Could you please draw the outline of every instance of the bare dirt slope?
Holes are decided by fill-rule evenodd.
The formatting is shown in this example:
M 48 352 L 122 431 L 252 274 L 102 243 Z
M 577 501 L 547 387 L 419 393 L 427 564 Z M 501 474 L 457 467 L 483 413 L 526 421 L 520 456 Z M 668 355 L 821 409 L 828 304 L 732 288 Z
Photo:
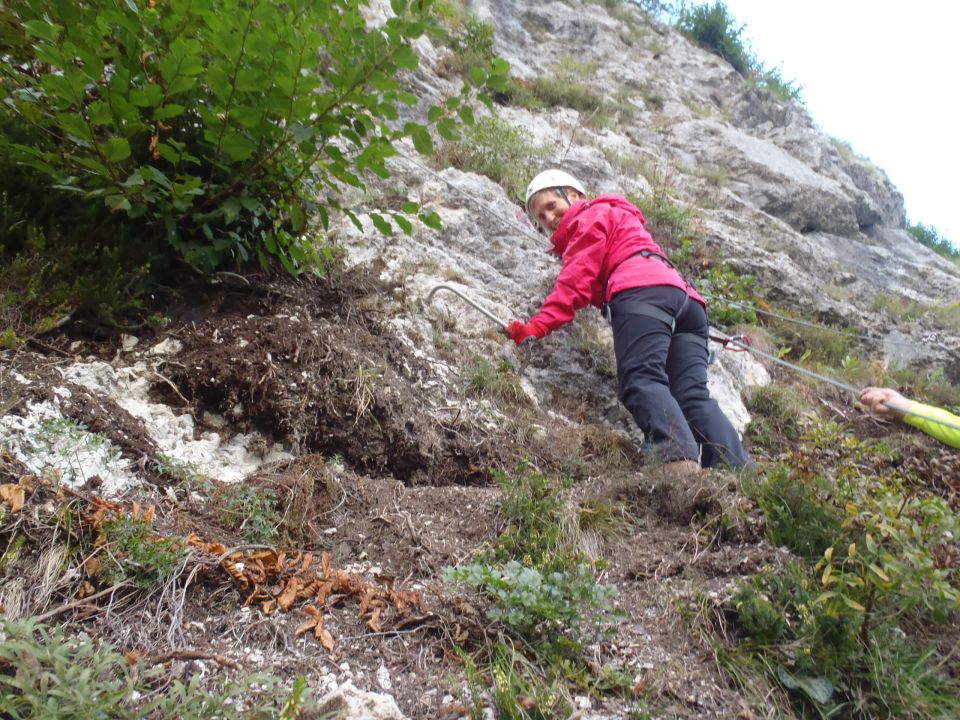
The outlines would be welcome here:
M 124 352 L 122 336 L 94 343 L 81 338 L 79 328 L 4 357 L 2 367 L 7 418 L 27 415 L 34 403 L 53 400 L 61 412 L 109 440 L 128 466 L 131 483 L 106 498 L 100 476 L 66 472 L 59 490 L 47 480 L 5 450 L 2 482 L 13 484 L 30 477 L 24 510 L 4 515 L 0 536 L 8 550 L 21 534 L 29 541 L 2 567 L 6 617 L 42 615 L 73 630 L 82 629 L 126 649 L 166 657 L 174 674 L 269 671 L 285 677 L 304 676 L 318 694 L 350 679 L 360 688 L 393 694 L 408 717 L 433 718 L 464 691 L 463 664 L 455 658 L 456 648 L 473 648 L 492 627 L 478 605 L 441 580 L 442 568 L 469 560 L 478 547 L 495 541 L 504 524 L 497 511 L 503 495 L 490 472 L 519 466 L 574 473 L 576 490 L 637 476 L 639 457 L 618 435 L 575 431 L 539 412 L 536 434 L 519 443 L 515 430 L 482 425 L 464 413 L 441 419 L 422 388 L 431 382 L 432 368 L 396 340 L 377 313 L 377 284 L 359 274 L 336 288 L 316 281 L 271 282 L 205 290 L 163 332 L 141 338 L 141 350 Z M 697 603 L 721 601 L 735 578 L 778 559 L 780 552 L 766 544 L 748 505 L 740 528 L 722 529 L 706 519 L 688 528 L 660 520 L 637 498 L 618 505 L 616 530 L 583 542 L 610 562 L 602 581 L 617 584 L 626 618 L 613 638 L 590 648 L 598 665 L 616 664 L 634 676 L 637 691 L 676 715 L 728 717 L 740 707 L 737 695 L 719 676 L 696 633 L 689 632 Z M 99 389 L 62 381 L 64 370 L 76 361 L 106 360 L 114 369 L 131 368 L 153 348 L 173 338 L 181 345 L 151 376 L 153 399 L 195 419 L 197 435 L 215 428 L 225 443 L 232 434 L 252 438 L 253 453 L 278 443 L 291 451 L 288 459 L 264 463 L 241 484 L 272 489 L 278 501 L 279 539 L 271 549 L 253 547 L 219 500 L 231 484 L 169 469 L 173 463 L 149 426 Z M 56 525 L 64 502 L 92 529 L 107 516 L 153 507 L 156 538 L 192 538 L 192 554 L 178 575 L 159 588 L 113 587 L 114 578 L 96 573 L 80 554 L 68 558 L 62 575 L 48 573 L 51 553 L 63 552 L 63 535 Z M 294 576 L 307 583 L 343 574 L 322 607 L 330 650 L 313 630 L 297 634 L 317 597 L 282 599 Z M 581 702 L 603 716 L 618 717 L 632 698 L 598 694 Z M 259 556 L 259 578 L 221 561 L 229 550 Z M 379 373 L 367 388 L 361 372 L 369 367 Z

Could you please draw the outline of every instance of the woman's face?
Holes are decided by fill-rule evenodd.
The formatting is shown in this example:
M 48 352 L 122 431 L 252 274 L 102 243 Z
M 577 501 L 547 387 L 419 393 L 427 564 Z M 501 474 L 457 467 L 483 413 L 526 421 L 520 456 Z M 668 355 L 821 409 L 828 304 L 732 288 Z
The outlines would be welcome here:
M 551 234 L 555 232 L 563 216 L 570 206 L 565 197 L 554 189 L 546 189 L 536 194 L 530 203 L 530 212 L 540 225 Z M 572 192 L 568 189 L 567 193 Z

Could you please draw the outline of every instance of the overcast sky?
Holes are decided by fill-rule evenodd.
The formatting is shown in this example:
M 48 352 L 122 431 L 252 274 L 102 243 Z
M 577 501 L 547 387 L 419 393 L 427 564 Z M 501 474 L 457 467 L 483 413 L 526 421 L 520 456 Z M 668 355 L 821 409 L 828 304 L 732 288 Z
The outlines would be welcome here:
M 904 196 L 908 222 L 931 225 L 960 248 L 960 52 L 960 5 L 950 0 L 803 0 L 724 0 L 738 23 L 748 25 L 741 36 L 766 67 L 782 66 L 783 79 L 795 79 L 803 88 L 802 98 L 815 122 L 827 133 L 851 144 L 855 151 L 883 169 Z

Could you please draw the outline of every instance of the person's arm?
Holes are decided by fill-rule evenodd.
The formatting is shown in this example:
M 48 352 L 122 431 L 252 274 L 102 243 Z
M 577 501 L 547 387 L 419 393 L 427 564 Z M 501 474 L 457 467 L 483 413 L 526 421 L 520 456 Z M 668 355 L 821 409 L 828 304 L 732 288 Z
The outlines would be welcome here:
M 904 421 L 948 445 L 955 448 L 960 448 L 960 417 L 941 408 L 911 401 L 909 410 L 903 417 Z
M 587 209 L 576 221 L 579 225 L 563 256 L 563 267 L 557 278 L 553 289 L 544 301 L 539 312 L 531 319 L 531 323 L 542 326 L 548 333 L 573 320 L 577 311 L 589 305 L 596 293 L 605 253 L 610 217 L 603 207 Z
M 940 408 L 916 402 L 908 399 L 896 391 L 889 388 L 868 387 L 861 391 L 860 400 L 873 412 L 880 415 L 900 417 L 908 424 L 917 428 L 952 447 L 960 448 L 960 417 Z

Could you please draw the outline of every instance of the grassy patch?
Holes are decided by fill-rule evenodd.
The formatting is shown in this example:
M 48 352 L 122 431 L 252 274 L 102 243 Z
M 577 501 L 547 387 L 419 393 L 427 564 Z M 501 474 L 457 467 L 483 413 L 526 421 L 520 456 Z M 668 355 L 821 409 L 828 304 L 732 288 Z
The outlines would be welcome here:
M 960 517 L 942 500 L 886 466 L 883 446 L 861 440 L 837 424 L 821 420 L 806 431 L 798 448 L 780 464 L 745 488 L 765 513 L 770 541 L 793 550 L 797 559 L 781 567 L 769 568 L 741 584 L 727 608 L 731 622 L 721 665 L 740 684 L 762 675 L 799 716 L 888 717 L 925 718 L 954 716 L 960 707 L 960 680 L 946 669 L 946 650 L 932 642 L 931 628 L 955 623 L 960 605 L 960 568 L 956 561 L 944 561 L 943 551 L 954 544 L 960 530 Z
M 240 533 L 247 542 L 254 544 L 273 545 L 279 538 L 279 530 L 281 519 L 279 508 L 279 499 L 275 491 L 269 488 L 259 487 L 241 482 L 226 487 L 218 502 L 229 525 Z
M 465 171 L 478 173 L 486 176 L 503 187 L 509 196 L 522 204 L 523 194 L 531 172 L 531 168 L 538 168 L 549 154 L 549 148 L 536 145 L 528 132 L 497 117 L 488 117 L 477 120 L 474 126 L 466 129 L 463 140 L 444 143 L 435 153 L 435 161 L 442 166 L 451 165 Z
M 610 679 L 627 676 L 608 666 L 597 671 L 584 661 L 584 642 L 594 642 L 610 631 L 623 615 L 615 608 L 616 588 L 596 582 L 596 573 L 604 566 L 603 561 L 587 562 L 576 548 L 579 527 L 576 510 L 567 506 L 560 495 L 563 485 L 523 465 L 513 474 L 498 473 L 497 480 L 505 495 L 500 508 L 505 526 L 494 543 L 478 550 L 476 562 L 444 569 L 446 581 L 477 591 L 495 630 L 473 653 L 460 652 L 467 670 L 469 697 L 490 696 L 499 717 L 550 718 L 569 713 L 573 692 L 624 691 L 627 681 L 615 682 Z
M 58 720 L 70 718 L 143 718 L 195 720 L 219 718 L 226 720 L 297 716 L 284 714 L 283 708 L 292 704 L 300 709 L 316 706 L 305 691 L 305 683 L 299 678 L 289 693 L 283 692 L 279 678 L 264 674 L 248 675 L 218 683 L 212 688 L 201 687 L 201 674 L 186 681 L 168 675 L 168 669 L 162 665 L 150 665 L 134 654 L 126 654 L 111 645 L 95 641 L 85 633 L 70 637 L 60 628 L 53 628 L 27 620 L 0 624 L 0 663 L 5 669 L 0 676 L 0 703 L 7 717 Z

